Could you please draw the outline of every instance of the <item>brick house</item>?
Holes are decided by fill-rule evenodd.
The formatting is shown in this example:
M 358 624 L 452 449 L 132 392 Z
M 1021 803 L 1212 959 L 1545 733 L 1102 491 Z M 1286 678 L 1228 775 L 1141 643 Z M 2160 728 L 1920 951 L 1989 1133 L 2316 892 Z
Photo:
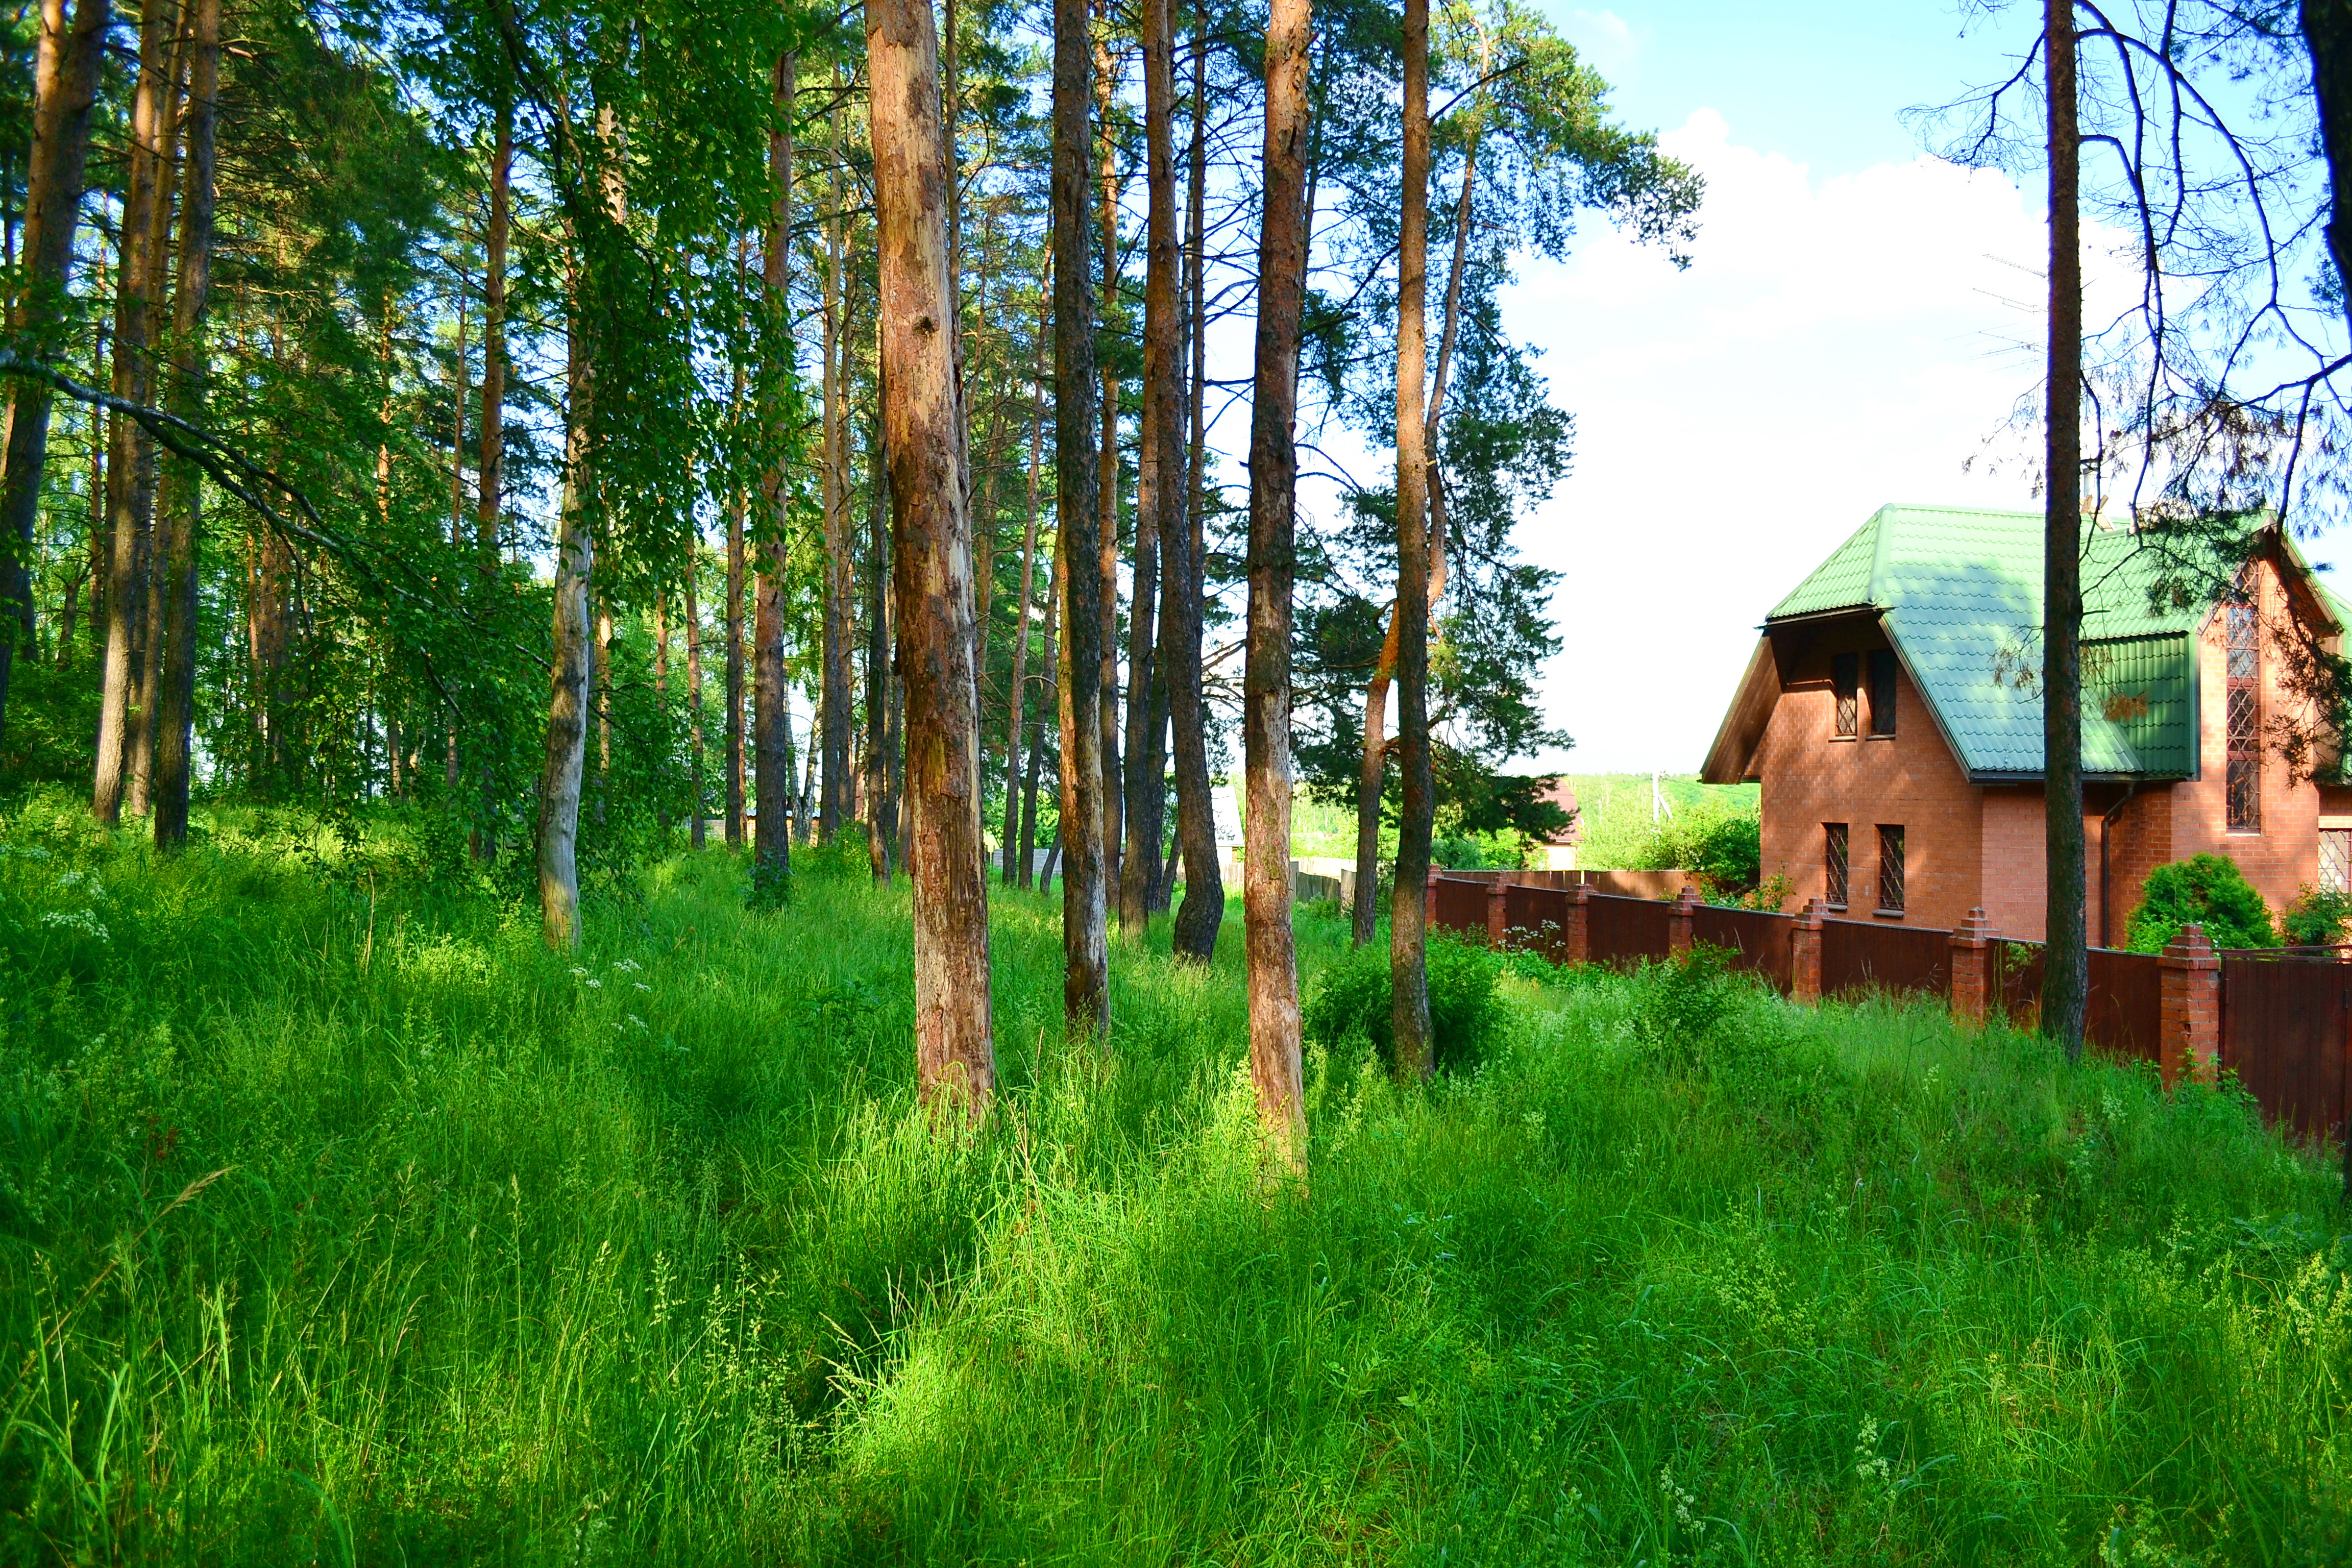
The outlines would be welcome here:
M 1701 773 L 1706 783 L 1761 783 L 1763 873 L 1784 875 L 1798 903 L 1818 896 L 1858 917 L 1950 928 L 1979 905 L 2003 935 L 2037 941 L 2043 934 L 2045 880 L 2042 700 L 2037 688 L 2042 542 L 2042 514 L 1888 505 L 1773 608 Z M 2334 651 L 2352 612 L 2328 593 L 2280 530 L 2271 528 L 2240 583 L 2243 602 L 2155 608 L 2149 591 L 2161 568 L 2129 531 L 2103 529 L 2088 536 L 2084 564 L 2084 733 L 2089 939 L 2119 945 L 2152 868 L 2204 851 L 2229 856 L 2277 911 L 2306 884 L 2344 887 L 2352 839 L 2352 788 L 2298 778 L 2267 739 L 2270 721 L 2299 703 L 2282 679 L 2288 616 Z

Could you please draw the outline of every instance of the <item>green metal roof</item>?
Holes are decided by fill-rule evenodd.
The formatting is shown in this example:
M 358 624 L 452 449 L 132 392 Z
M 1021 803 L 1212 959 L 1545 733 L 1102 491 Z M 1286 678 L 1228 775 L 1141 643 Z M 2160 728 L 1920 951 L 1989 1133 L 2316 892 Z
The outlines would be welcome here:
M 2043 549 L 2042 514 L 1895 504 L 1882 509 L 1773 610 L 1772 621 L 1842 610 L 1874 609 L 1971 775 L 2038 775 L 2042 766 L 2042 707 L 2038 689 Z M 2164 565 L 2128 531 L 2101 530 L 2086 538 L 2084 558 L 2084 767 L 2092 774 L 2184 777 L 2195 763 L 2195 635 L 2209 605 L 2150 605 L 2150 591 Z

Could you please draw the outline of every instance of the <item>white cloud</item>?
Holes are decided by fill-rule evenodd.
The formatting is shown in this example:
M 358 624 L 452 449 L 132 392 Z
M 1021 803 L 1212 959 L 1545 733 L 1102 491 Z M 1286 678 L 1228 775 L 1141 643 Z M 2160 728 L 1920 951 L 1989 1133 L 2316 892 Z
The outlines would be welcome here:
M 1966 465 L 2037 380 L 2041 281 L 2016 268 L 2035 266 L 2046 245 L 2041 214 L 2008 179 L 1920 159 L 1816 183 L 1802 164 L 1735 143 L 1721 115 L 1703 109 L 1662 141 L 1708 179 L 1701 235 L 1688 271 L 1596 226 L 1567 264 L 1529 262 L 1506 307 L 1513 329 L 1542 351 L 1555 401 L 1578 416 L 1576 472 L 1518 531 L 1528 555 L 1565 574 L 1555 607 L 1566 647 L 1546 674 L 1546 710 L 1579 744 L 1562 762 L 1580 770 L 1695 768 L 1711 738 L 1767 609 L 1885 500 L 2032 506 L 2019 463 Z

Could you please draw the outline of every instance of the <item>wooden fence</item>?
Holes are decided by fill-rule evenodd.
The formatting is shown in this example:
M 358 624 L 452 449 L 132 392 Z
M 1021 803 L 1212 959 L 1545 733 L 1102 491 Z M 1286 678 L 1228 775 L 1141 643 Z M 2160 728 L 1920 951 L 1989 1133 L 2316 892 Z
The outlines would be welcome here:
M 2000 939 L 1975 922 L 1958 931 L 1832 918 L 1818 905 L 1801 915 L 1705 906 L 1687 888 L 1675 902 L 1606 894 L 1549 876 L 1524 879 L 1433 874 L 1430 883 L 1431 924 L 1465 936 L 1538 952 L 1556 963 L 1592 963 L 1624 968 L 1665 960 L 1701 942 L 1729 953 L 1729 963 L 1801 1000 L 1876 993 L 1944 997 L 1958 1016 L 1973 1023 L 1990 1014 L 2025 1029 L 2036 1026 L 2044 958 L 2042 944 Z M 2352 951 L 2210 952 L 2200 933 L 2157 954 L 2091 948 L 2085 1040 L 2106 1055 L 2157 1063 L 2169 1082 L 2182 1073 L 2232 1072 L 2267 1116 L 2306 1136 L 2328 1135 L 2346 1126 L 2352 1093 Z

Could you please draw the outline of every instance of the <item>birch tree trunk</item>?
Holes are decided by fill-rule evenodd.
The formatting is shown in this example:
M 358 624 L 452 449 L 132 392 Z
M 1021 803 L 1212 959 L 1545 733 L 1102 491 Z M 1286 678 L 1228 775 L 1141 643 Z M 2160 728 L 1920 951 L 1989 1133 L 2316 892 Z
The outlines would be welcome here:
M 94 773 L 93 813 L 103 825 L 119 822 L 128 784 L 131 733 L 141 721 L 133 704 L 139 637 L 144 624 L 147 591 L 144 520 L 139 507 L 138 473 L 146 436 L 135 421 L 117 417 L 110 429 L 107 477 L 110 542 L 106 606 L 106 651 Z M 149 306 L 163 265 L 151 242 L 151 215 L 160 195 L 163 111 L 171 43 L 162 0 L 142 0 L 138 81 L 133 99 L 127 178 L 121 218 L 111 387 L 114 395 L 142 404 L 151 401 Z
M 920 1095 L 935 1110 L 953 1107 L 974 1121 L 984 1114 L 994 1092 L 987 911 L 973 647 L 971 542 L 962 486 L 963 403 L 956 371 L 947 222 L 950 174 L 942 130 L 936 37 L 929 0 L 869 0 L 866 9 L 878 249 L 883 422 L 888 456 L 895 542 L 893 576 L 907 719 L 908 858 L 912 891 L 916 1028 Z
M 1244 683 L 1244 739 L 1247 805 L 1244 912 L 1253 1079 L 1261 1125 L 1275 1158 L 1303 1177 L 1307 1152 L 1299 1010 L 1289 868 L 1293 783 L 1290 700 L 1297 459 L 1294 431 L 1300 326 L 1307 247 L 1306 179 L 1311 0 L 1273 0 L 1266 35 L 1264 179 L 1250 467 L 1249 593 Z
M 581 293 L 583 286 L 575 262 L 567 349 L 565 463 L 555 541 L 550 707 L 541 791 L 537 856 L 544 941 L 561 952 L 576 947 L 580 937 L 576 848 L 588 716 L 591 629 L 589 595 L 594 551 L 588 511 L 591 490 L 589 427 L 594 392 L 594 363 Z
M 197 595 L 196 556 L 200 536 L 203 477 L 193 464 L 174 458 L 159 517 L 160 595 L 167 613 L 158 695 L 159 716 L 153 831 L 158 850 L 173 854 L 185 843 L 190 797 Z M 171 409 L 184 420 L 202 424 L 205 400 L 208 316 L 214 232 L 220 16 L 220 0 L 190 0 L 191 63 L 182 232 L 170 366 Z
M 1215 836 L 1212 779 L 1208 769 L 1201 656 L 1204 594 L 1203 523 L 1205 437 L 1204 205 L 1206 157 L 1206 22 L 1196 15 L 1192 68 L 1186 254 L 1191 429 L 1181 518 L 1162 530 L 1163 579 L 1167 585 L 1161 661 L 1170 695 L 1180 836 L 1184 867 L 1184 899 L 1175 916 L 1171 946 L 1174 955 L 1206 963 L 1213 955 L 1225 902 Z
M 1102 638 L 1095 384 L 1094 302 L 1088 254 L 1089 117 L 1092 64 L 1086 0 L 1055 0 L 1051 188 L 1055 404 L 1056 580 L 1062 590 L 1062 643 L 1057 668 L 1066 1026 L 1074 1034 L 1107 1038 L 1109 1023 L 1101 693 Z
M 1425 427 L 1427 191 L 1429 174 L 1428 0 L 1403 0 L 1403 112 L 1397 363 L 1397 510 L 1400 576 L 1397 605 L 1399 721 L 1403 797 L 1391 916 L 1392 1026 L 1395 1072 L 1401 1080 L 1412 1083 L 1427 1076 L 1433 1063 L 1424 953 L 1433 802 L 1427 710 L 1429 605 L 1428 471 Z
M 789 689 L 784 658 L 786 552 L 784 478 L 779 459 L 762 476 L 762 508 L 755 538 L 754 723 L 757 802 L 752 879 L 755 889 L 779 890 L 790 874 L 792 774 L 787 707 Z M 772 343 L 781 346 L 780 361 L 764 377 L 762 420 L 772 445 L 781 447 L 784 391 L 793 374 L 789 258 L 793 163 L 792 120 L 796 89 L 796 54 L 787 50 L 774 67 L 768 163 L 774 195 L 763 240 L 763 283 Z
M 110 15 L 109 0 L 78 0 L 69 21 L 65 0 L 41 0 L 36 59 L 33 138 L 25 196 L 21 292 L 10 325 L 33 352 L 47 357 L 60 349 L 100 63 Z M 5 451 L 5 479 L 0 482 L 0 740 L 4 738 L 14 658 L 20 639 L 30 653 L 35 627 L 30 564 L 52 401 L 47 385 L 21 378 L 13 382 L 0 451 Z
M 2081 448 L 2082 316 L 2078 185 L 2079 151 L 2073 0 L 2046 0 L 2044 42 L 2048 128 L 2050 242 L 2046 416 L 2045 593 L 2042 682 L 2045 711 L 2046 956 L 2040 1017 L 2042 1035 L 2061 1043 L 2070 1061 L 2080 1060 L 2087 1002 L 2086 834 L 2084 821 L 2081 725 Z

